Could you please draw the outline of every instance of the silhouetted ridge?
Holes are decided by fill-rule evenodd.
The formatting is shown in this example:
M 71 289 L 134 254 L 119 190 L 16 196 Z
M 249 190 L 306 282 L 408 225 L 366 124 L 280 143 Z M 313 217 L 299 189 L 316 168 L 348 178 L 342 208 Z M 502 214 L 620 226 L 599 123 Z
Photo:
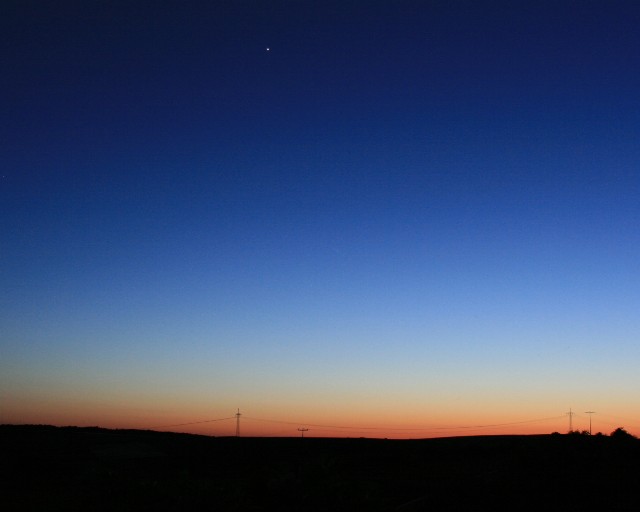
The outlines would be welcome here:
M 201 507 L 217 510 L 403 510 L 520 509 L 538 506 L 543 510 L 592 510 L 634 510 L 639 469 L 640 441 L 620 431 L 610 436 L 561 435 L 513 436 L 483 436 L 410 440 L 302 438 L 223 438 L 138 430 L 112 430 L 95 427 L 54 427 L 43 425 L 14 426 L 4 425 L 0 427 L 1 450 L 3 454 L 2 491 L 7 510 L 96 509 L 121 510 L 178 509 Z

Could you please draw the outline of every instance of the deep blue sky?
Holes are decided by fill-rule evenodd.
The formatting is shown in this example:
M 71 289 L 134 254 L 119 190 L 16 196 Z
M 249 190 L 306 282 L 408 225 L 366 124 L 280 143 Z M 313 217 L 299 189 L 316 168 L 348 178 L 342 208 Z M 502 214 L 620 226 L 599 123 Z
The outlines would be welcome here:
M 637 346 L 640 273 L 640 3 L 609 1 L 501 2 L 5 2 L 0 6 L 0 118 L 1 342 L 7 422 L 33 419 L 19 405 L 53 397 L 99 424 L 107 421 L 96 411 L 109 409 L 116 388 L 133 404 L 157 394 L 162 405 L 128 422 L 150 422 L 198 390 L 219 390 L 202 401 L 210 410 L 238 405 L 324 403 L 371 401 L 366 412 L 380 419 L 391 401 L 382 390 L 423 401 L 424 393 L 478 403 L 478 388 L 497 411 L 511 403 L 504 390 L 515 387 L 531 402 L 546 402 L 552 413 L 573 403 L 592 410 L 593 393 L 622 397 L 640 356 Z M 68 394 L 70 388 L 94 390 L 103 400 Z M 294 381 L 309 397 L 285 394 Z M 521 375 L 541 385 L 522 389 Z M 548 402 L 562 389 L 562 405 Z

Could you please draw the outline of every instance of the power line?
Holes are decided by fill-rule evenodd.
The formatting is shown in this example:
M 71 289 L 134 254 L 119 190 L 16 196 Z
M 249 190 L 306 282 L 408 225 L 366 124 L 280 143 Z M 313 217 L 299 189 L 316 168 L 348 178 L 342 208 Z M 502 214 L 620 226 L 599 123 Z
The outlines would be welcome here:
M 302 424 L 313 427 L 342 430 L 377 430 L 390 432 L 391 431 L 423 431 L 446 430 L 455 430 L 474 429 L 489 428 L 522 424 L 541 422 L 560 419 L 565 416 L 558 416 L 521 421 L 490 424 L 464 426 L 430 427 L 402 428 L 384 427 L 343 426 L 320 424 L 315 424 L 300 422 L 293 422 L 269 419 L 248 417 L 244 419 L 256 421 L 283 424 L 298 425 Z
M 314 424 L 302 422 L 295 422 L 271 419 L 250 417 L 244 416 L 246 420 L 289 425 L 298 425 L 302 424 L 308 426 L 336 430 L 351 430 L 362 431 L 366 430 L 396 432 L 427 431 L 436 431 L 459 430 L 490 428 L 515 425 L 541 422 L 555 420 L 564 416 L 558 416 L 511 422 L 475 425 L 455 426 L 451 426 L 413 427 L 409 428 L 403 427 L 380 427 Z M 175 424 L 154 426 L 148 428 L 165 428 L 194 425 L 236 419 L 236 436 L 240 436 L 240 416 L 243 416 L 238 410 L 236 414 L 231 417 L 220 418 Z M 572 411 L 571 416 L 576 415 Z
M 206 420 L 176 424 L 155 426 L 149 427 L 150 429 L 161 428 L 167 428 L 174 427 L 191 425 L 215 422 L 233 419 L 235 417 L 225 417 L 227 418 L 222 418 Z
M 604 414 L 599 413 L 599 417 L 603 417 L 608 418 L 614 420 L 618 422 L 622 422 L 632 424 L 637 424 L 638 420 L 637 418 L 635 419 L 624 418 L 610 415 Z
M 469 426 L 447 427 L 439 427 L 439 429 L 446 430 L 465 429 L 486 428 L 506 426 L 521 424 L 535 423 L 547 421 L 556 420 L 561 418 L 564 416 L 554 416 L 556 417 L 551 417 L 521 421 L 492 424 Z
M 574 416 L 581 417 L 570 409 L 569 413 L 559 416 L 541 418 L 519 421 L 499 423 L 474 425 L 439 426 L 421 427 L 382 427 L 339 425 L 314 424 L 302 422 L 296 422 L 262 418 L 247 417 L 241 414 L 238 409 L 235 416 L 190 422 L 185 422 L 176 424 L 158 425 L 147 428 L 152 429 L 168 428 L 203 424 L 231 420 L 236 418 L 236 436 L 240 436 L 240 416 L 244 416 L 246 420 L 279 424 L 284 425 L 303 425 L 306 427 L 314 427 L 317 432 L 321 432 L 362 431 L 384 431 L 390 433 L 432 432 L 461 431 L 469 431 L 490 428 L 506 427 L 516 425 L 538 423 L 561 419 L 569 415 L 570 429 L 573 429 L 572 419 Z M 584 414 L 589 414 L 590 422 L 590 434 L 592 430 L 591 419 L 591 414 L 596 413 L 593 411 L 588 411 Z M 603 423 L 614 425 L 605 420 Z M 610 416 L 604 415 L 605 419 Z M 630 419 L 628 423 L 633 423 Z
M 638 420 L 634 421 L 624 418 L 620 418 L 612 416 L 599 413 L 599 422 L 603 424 L 612 426 L 616 426 L 620 427 L 621 425 L 633 428 L 637 430 L 640 429 L 640 427 L 636 421 Z M 608 421 L 602 418 L 607 418 L 614 421 Z

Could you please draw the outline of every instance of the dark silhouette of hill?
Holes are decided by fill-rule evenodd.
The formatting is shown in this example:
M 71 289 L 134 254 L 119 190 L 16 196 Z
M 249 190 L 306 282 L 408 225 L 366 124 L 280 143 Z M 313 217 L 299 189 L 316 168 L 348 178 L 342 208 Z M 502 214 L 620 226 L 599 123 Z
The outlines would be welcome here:
M 223 438 L 149 431 L 67 427 L 1 425 L 0 448 L 2 456 L 1 491 L 3 510 L 212 510 L 223 511 L 286 510 L 338 511 L 355 510 L 387 511 L 520 510 L 637 510 L 636 490 L 640 477 L 640 441 L 625 432 L 609 436 L 583 434 L 523 436 L 488 436 L 410 440 L 299 438 Z

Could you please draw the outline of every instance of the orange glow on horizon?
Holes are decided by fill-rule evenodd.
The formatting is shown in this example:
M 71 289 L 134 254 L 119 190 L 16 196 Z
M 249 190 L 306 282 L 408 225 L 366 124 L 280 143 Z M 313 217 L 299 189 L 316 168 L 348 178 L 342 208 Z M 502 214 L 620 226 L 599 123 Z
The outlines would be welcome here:
M 402 414 L 403 410 L 397 404 L 387 407 L 349 409 L 348 403 L 330 410 L 322 407 L 320 411 L 307 404 L 297 407 L 286 404 L 252 404 L 240 410 L 240 435 L 247 437 L 297 437 L 301 435 L 297 428 L 309 428 L 304 437 L 417 439 L 426 438 L 491 435 L 523 435 L 565 433 L 569 430 L 568 417 L 564 414 L 549 415 L 547 411 L 532 408 L 528 417 L 522 412 L 509 416 L 496 406 L 481 414 L 477 409 L 460 407 L 456 410 L 439 410 L 431 406 L 432 415 L 401 404 L 414 414 Z M 195 399 L 189 402 L 152 402 L 145 397 L 120 401 L 110 400 L 83 401 L 49 397 L 43 398 L 26 397 L 22 400 L 9 396 L 3 405 L 1 423 L 18 424 L 48 424 L 58 426 L 95 426 L 114 429 L 136 429 L 179 432 L 213 436 L 234 436 L 236 431 L 235 407 L 230 404 L 213 408 L 203 406 L 204 401 Z M 640 434 L 640 420 L 622 417 L 614 412 L 610 416 L 599 412 L 593 415 L 593 433 L 601 432 L 607 434 L 621 426 L 634 435 Z M 573 430 L 589 430 L 589 417 L 583 414 L 573 418 Z

